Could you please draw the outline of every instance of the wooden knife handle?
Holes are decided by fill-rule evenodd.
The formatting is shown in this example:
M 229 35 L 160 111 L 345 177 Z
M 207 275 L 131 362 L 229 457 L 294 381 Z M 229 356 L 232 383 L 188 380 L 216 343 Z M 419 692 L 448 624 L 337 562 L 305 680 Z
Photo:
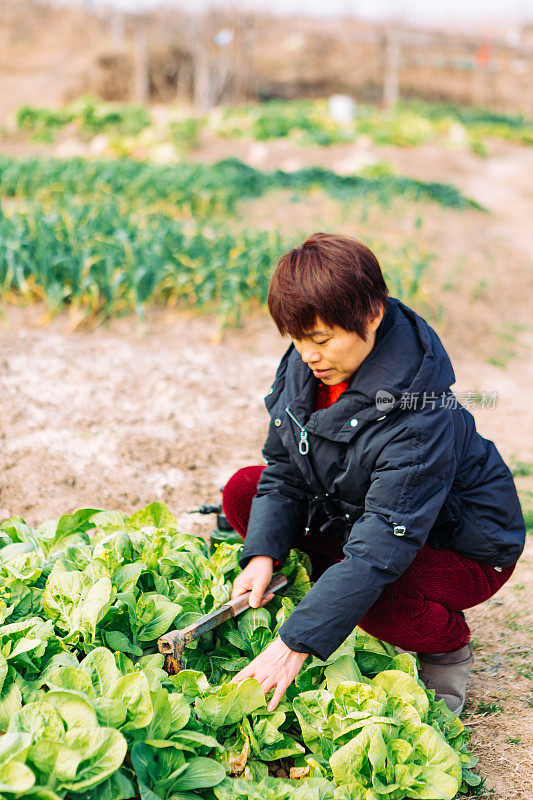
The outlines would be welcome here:
M 251 595 L 251 590 L 241 595 L 225 603 L 223 607 L 230 606 L 233 610 L 232 616 L 236 616 L 243 611 L 249 608 L 249 599 Z M 286 575 L 279 573 L 271 580 L 264 593 L 263 598 L 269 594 L 283 588 L 287 583 Z

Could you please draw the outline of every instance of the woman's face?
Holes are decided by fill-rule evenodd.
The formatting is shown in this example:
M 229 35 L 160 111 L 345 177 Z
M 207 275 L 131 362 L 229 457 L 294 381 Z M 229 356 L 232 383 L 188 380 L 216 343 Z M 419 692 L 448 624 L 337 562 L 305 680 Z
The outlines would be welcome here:
M 374 347 L 376 332 L 383 316 L 383 307 L 375 317 L 368 319 L 368 336 L 365 342 L 357 333 L 348 331 L 338 326 L 329 327 L 320 318 L 316 318 L 314 328 L 301 339 L 292 339 L 293 344 L 300 354 L 302 359 L 310 368 L 315 376 L 325 384 L 332 386 L 348 380 L 356 371 Z

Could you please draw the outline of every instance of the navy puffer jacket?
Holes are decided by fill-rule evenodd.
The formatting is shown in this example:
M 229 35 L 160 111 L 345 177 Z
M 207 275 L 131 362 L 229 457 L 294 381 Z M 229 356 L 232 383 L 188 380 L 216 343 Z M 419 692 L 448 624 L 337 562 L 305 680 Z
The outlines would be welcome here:
M 316 514 L 323 522 L 323 536 L 340 535 L 344 542 L 345 560 L 327 569 L 280 629 L 281 639 L 295 651 L 314 653 L 325 660 L 342 643 L 387 586 L 404 572 L 425 542 L 436 549 L 446 547 L 500 569 L 514 565 L 524 547 L 525 525 L 513 478 L 492 441 L 483 438 L 476 430 L 473 416 L 458 402 L 449 387 L 456 381 L 451 362 L 437 334 L 419 315 L 395 298 L 391 298 L 377 332 L 374 348 L 355 373 L 343 395 L 328 409 L 313 411 L 317 381 L 292 344 L 282 358 L 271 390 L 265 401 L 272 419 L 263 452 L 267 465 L 260 478 L 241 558 L 242 568 L 256 555 L 269 555 L 283 564 L 297 535 L 302 533 Z

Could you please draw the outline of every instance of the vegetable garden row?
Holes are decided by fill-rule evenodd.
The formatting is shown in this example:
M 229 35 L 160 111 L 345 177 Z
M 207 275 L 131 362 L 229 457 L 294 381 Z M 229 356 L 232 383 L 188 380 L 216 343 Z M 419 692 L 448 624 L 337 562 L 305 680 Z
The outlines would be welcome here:
M 246 611 L 237 621 L 231 619 L 187 647 L 185 670 L 169 677 L 155 646 L 157 638 L 174 627 L 183 627 L 226 601 L 237 573 L 240 544 L 219 542 L 210 547 L 202 538 L 178 533 L 175 518 L 163 504 L 153 504 L 132 515 L 86 508 L 34 528 L 16 516 L 0 524 L 0 796 L 6 800 L 24 797 L 34 800 L 189 800 L 278 799 L 313 800 L 390 800 L 434 798 L 449 800 L 481 779 L 470 771 L 476 760 L 467 753 L 463 724 L 418 681 L 415 659 L 356 630 L 326 662 L 311 656 L 277 709 L 269 714 L 260 686 L 254 678 L 234 685 L 229 679 L 266 646 L 310 586 L 306 556 L 293 550 L 283 570 L 289 581 L 287 588 L 264 608 Z
M 129 159 L 98 161 L 78 158 L 66 160 L 44 158 L 17 160 L 0 156 L 0 197 L 40 198 L 69 203 L 73 196 L 95 199 L 100 195 L 120 199 L 144 208 L 164 204 L 165 209 L 209 218 L 214 214 L 234 214 L 240 201 L 260 197 L 269 191 L 282 190 L 305 193 L 317 189 L 346 202 L 367 198 L 371 202 L 387 206 L 397 196 L 413 202 L 434 202 L 444 207 L 457 209 L 480 207 L 450 184 L 423 181 L 404 176 L 382 175 L 371 177 L 356 174 L 344 176 L 320 167 L 311 167 L 289 172 L 278 170 L 271 172 L 258 170 L 233 157 L 213 164 L 183 162 L 170 166 L 161 166 Z
M 84 138 L 104 133 L 112 138 L 116 147 L 128 149 L 135 141 L 172 141 L 180 150 L 196 146 L 203 131 L 226 138 L 245 138 L 261 141 L 288 137 L 300 146 L 323 146 L 356 141 L 359 136 L 368 136 L 377 145 L 414 146 L 431 142 L 464 145 L 480 156 L 486 155 L 485 138 L 496 137 L 531 145 L 533 141 L 533 123 L 522 115 L 500 113 L 481 108 L 465 108 L 451 104 L 431 104 L 420 101 L 401 101 L 394 109 L 386 110 L 359 103 L 353 122 L 341 124 L 330 116 L 326 99 L 289 101 L 277 100 L 219 109 L 202 116 L 187 116 L 183 110 L 175 109 L 170 115 L 166 127 L 155 126 L 150 112 L 144 106 L 107 103 L 91 96 L 85 96 L 59 110 L 29 106 L 21 106 L 15 118 L 19 128 L 31 132 L 34 139 L 41 142 L 53 142 L 58 131 L 68 125 L 73 126 Z
M 43 159 L 16 160 L 0 156 L 0 299 L 16 302 L 41 299 L 51 315 L 67 305 L 77 320 L 90 317 L 97 320 L 134 310 L 142 317 L 146 302 L 177 304 L 217 311 L 225 322 L 236 322 L 242 310 L 265 302 L 271 269 L 277 256 L 292 243 L 274 231 L 243 229 L 239 214 L 243 203 L 275 190 L 291 191 L 296 199 L 318 189 L 341 201 L 355 220 L 362 222 L 372 207 L 392 208 L 393 204 L 432 202 L 446 209 L 480 208 L 449 184 L 431 183 L 400 176 L 342 176 L 325 169 L 311 168 L 292 172 L 262 172 L 232 158 L 212 165 L 181 163 L 169 168 L 132 160 L 98 161 Z M 390 247 L 370 236 L 365 239 L 381 258 L 391 292 L 409 302 L 416 296 L 421 278 L 432 259 L 415 240 L 404 237 L 401 247 Z

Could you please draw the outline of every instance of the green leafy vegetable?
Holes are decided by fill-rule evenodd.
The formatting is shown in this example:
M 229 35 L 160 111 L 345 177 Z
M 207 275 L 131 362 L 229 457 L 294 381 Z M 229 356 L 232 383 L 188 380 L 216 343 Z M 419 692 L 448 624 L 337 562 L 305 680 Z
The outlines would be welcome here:
M 163 656 L 154 652 L 157 638 L 174 626 L 185 626 L 227 600 L 237 573 L 240 544 L 220 542 L 211 550 L 203 539 L 178 533 L 174 516 L 162 504 L 154 503 L 132 515 L 83 509 L 35 528 L 16 516 L 0 525 L 0 574 L 3 579 L 0 633 L 0 794 L 7 799 L 21 797 L 43 800 L 223 800 L 232 798 L 318 800 L 352 800 L 453 799 L 461 789 L 479 784 L 462 724 L 418 679 L 416 659 L 356 629 L 326 662 L 310 657 L 274 713 L 268 712 L 265 696 L 255 678 L 231 684 L 231 676 L 268 646 L 309 586 L 307 558 L 293 550 L 283 568 L 289 585 L 264 608 L 250 609 L 190 644 L 185 651 L 186 668 L 172 677 L 163 670 Z M 268 774 L 281 763 L 291 771 L 286 778 Z

